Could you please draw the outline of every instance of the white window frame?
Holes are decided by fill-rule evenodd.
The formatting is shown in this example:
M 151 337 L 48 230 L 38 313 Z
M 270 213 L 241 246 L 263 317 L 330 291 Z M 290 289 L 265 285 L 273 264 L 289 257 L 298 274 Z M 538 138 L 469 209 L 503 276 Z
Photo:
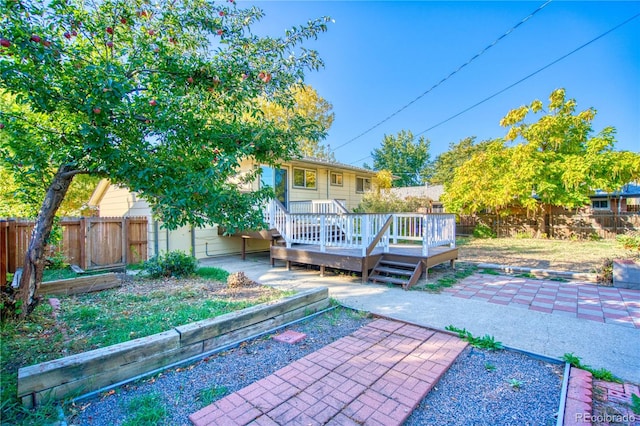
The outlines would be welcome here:
M 340 186 L 342 187 L 344 183 L 344 174 L 341 172 L 330 172 L 330 184 L 333 186 Z M 336 177 L 336 182 L 334 184 L 334 177 Z M 339 179 L 339 183 L 338 182 Z
M 371 178 L 368 177 L 356 176 L 356 188 L 355 186 L 356 193 L 365 193 L 371 189 Z M 358 190 L 358 181 L 362 179 L 362 190 Z
M 311 169 L 299 167 L 293 167 L 292 174 L 292 187 L 298 189 L 317 190 L 317 169 Z M 296 185 L 296 171 L 303 171 L 304 175 L 304 186 L 300 186 Z M 315 175 L 315 181 L 314 186 L 308 186 L 307 179 L 307 173 L 311 172 Z

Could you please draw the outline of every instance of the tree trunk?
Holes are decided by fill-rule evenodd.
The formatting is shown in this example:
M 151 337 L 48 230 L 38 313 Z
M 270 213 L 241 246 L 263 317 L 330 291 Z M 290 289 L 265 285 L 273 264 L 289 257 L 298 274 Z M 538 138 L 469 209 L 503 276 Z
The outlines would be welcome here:
M 61 166 L 55 175 L 48 189 L 36 221 L 26 255 L 22 274 L 16 299 L 21 302 L 21 316 L 25 317 L 35 308 L 37 301 L 35 297 L 37 290 L 42 282 L 47 242 L 51 233 L 56 213 L 62 202 L 77 171 L 68 166 Z

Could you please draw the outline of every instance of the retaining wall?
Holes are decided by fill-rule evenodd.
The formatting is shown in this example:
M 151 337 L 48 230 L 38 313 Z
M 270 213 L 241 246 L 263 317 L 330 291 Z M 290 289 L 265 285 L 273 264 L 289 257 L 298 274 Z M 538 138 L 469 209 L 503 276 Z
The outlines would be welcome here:
M 18 396 L 26 407 L 31 407 L 49 401 L 75 397 L 150 373 L 167 366 L 206 355 L 223 346 L 239 342 L 255 335 L 327 308 L 330 304 L 327 288 L 316 288 L 273 302 L 269 302 L 213 318 L 177 327 L 165 332 L 59 359 L 21 368 L 18 373 Z

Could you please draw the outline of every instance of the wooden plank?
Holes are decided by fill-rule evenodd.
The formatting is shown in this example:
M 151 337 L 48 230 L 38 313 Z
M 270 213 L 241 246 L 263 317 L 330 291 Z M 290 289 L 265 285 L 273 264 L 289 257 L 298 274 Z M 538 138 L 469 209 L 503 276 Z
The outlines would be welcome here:
M 180 341 L 182 345 L 186 345 L 200 341 L 204 341 L 223 334 L 264 321 L 268 319 L 299 308 L 326 298 L 328 298 L 328 290 L 325 286 L 321 288 L 314 288 L 274 302 L 265 303 L 210 319 L 204 320 L 175 328 L 180 335 Z
M 38 295 L 51 294 L 66 295 L 84 293 L 102 290 L 117 287 L 122 285 L 121 279 L 114 273 L 109 273 L 105 274 L 96 275 L 46 282 L 42 283 L 37 292 Z
M 102 348 L 26 367 L 20 368 L 18 372 L 18 396 L 34 393 L 76 380 L 80 377 L 91 376 L 110 370 L 120 368 L 124 365 L 139 362 L 160 353 L 180 349 L 180 334 L 174 330 L 165 332 Z
M 289 248 L 277 246 L 271 246 L 271 255 L 273 259 L 289 261 L 299 263 L 315 265 L 324 265 L 328 267 L 352 271 L 361 272 L 362 268 L 362 257 L 346 255 L 338 253 L 324 252 L 324 253 L 305 250 L 303 249 Z
M 204 352 L 212 351 L 220 347 L 231 344 L 238 343 L 246 339 L 261 333 L 280 326 L 287 323 L 304 317 L 328 308 L 331 304 L 330 300 L 327 298 L 268 319 L 259 323 L 229 332 L 219 336 L 213 337 L 204 341 Z
M 81 376 L 71 377 L 69 381 L 35 393 L 35 402 L 38 406 L 43 403 L 65 399 L 73 397 L 78 397 L 84 394 L 125 381 L 137 376 L 144 375 L 172 364 L 198 355 L 203 352 L 203 344 L 200 342 L 195 344 L 155 353 L 139 361 L 120 365 L 116 368 L 101 371 L 97 374 L 89 376 Z

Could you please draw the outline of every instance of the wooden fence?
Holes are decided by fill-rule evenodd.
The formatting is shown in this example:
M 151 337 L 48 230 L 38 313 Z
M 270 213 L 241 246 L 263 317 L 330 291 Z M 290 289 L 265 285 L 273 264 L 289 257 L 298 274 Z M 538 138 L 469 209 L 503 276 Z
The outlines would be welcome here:
M 139 262 L 147 258 L 147 217 L 112 218 L 94 217 L 82 217 L 80 218 L 62 218 L 59 223 L 62 228 L 62 240 L 52 253 L 59 252 L 64 255 L 68 263 L 77 265 L 86 270 L 92 270 L 110 268 Z M 6 285 L 6 274 L 15 272 L 17 268 L 22 267 L 34 225 L 34 221 L 15 219 L 0 220 L 0 285 Z
M 512 214 L 505 217 L 500 217 L 493 214 L 480 214 L 472 216 L 460 216 L 457 228 L 457 235 L 472 235 L 475 227 L 479 224 L 488 225 L 500 237 L 511 237 L 521 234 L 537 235 L 544 234 L 550 238 L 563 239 L 575 238 L 582 239 L 598 238 L 607 239 L 613 239 L 618 235 L 633 232 L 640 232 L 640 212 L 624 212 L 620 213 L 608 212 L 555 211 L 550 214 L 538 217 L 521 214 Z

